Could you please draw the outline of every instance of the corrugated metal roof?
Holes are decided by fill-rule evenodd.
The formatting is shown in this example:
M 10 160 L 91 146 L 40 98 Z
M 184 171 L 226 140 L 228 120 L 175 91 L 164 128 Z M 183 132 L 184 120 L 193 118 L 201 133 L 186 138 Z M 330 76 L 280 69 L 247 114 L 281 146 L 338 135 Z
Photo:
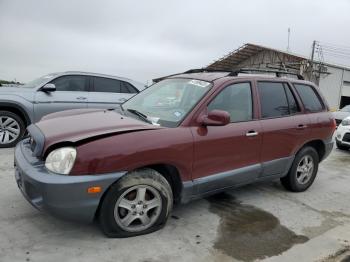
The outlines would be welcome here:
M 300 62 L 302 61 L 306 61 L 310 60 L 308 57 L 290 52 L 280 50 L 260 45 L 249 43 L 247 43 L 214 62 L 207 66 L 206 68 L 211 69 L 230 70 L 240 63 L 257 54 L 262 51 L 267 50 L 283 54 L 283 55 L 288 56 L 293 60 Z M 349 66 L 326 62 L 320 61 L 315 60 L 314 63 L 320 63 L 324 65 L 350 70 Z
M 227 70 L 231 69 L 236 65 L 237 65 L 251 57 L 265 50 L 268 50 L 280 53 L 282 53 L 285 55 L 290 56 L 293 60 L 298 61 L 308 60 L 306 59 L 308 58 L 301 56 L 288 52 L 284 52 L 275 49 L 249 43 L 247 43 L 232 52 L 231 52 L 218 60 L 207 66 L 208 69 L 212 69 Z

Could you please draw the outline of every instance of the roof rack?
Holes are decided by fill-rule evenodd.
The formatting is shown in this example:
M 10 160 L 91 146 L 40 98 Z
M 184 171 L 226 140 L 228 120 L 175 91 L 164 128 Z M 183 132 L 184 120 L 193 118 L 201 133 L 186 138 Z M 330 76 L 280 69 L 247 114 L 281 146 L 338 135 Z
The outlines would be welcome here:
M 300 74 L 297 73 L 274 69 L 269 69 L 251 68 L 243 68 L 238 70 L 237 70 L 235 75 L 238 75 L 238 73 L 256 72 L 271 73 L 275 73 L 276 75 L 276 77 L 280 77 L 283 75 L 291 75 L 298 76 L 296 77 L 300 80 L 304 80 L 304 77 Z
M 182 74 L 198 73 L 207 72 L 216 72 L 221 73 L 219 72 L 227 73 L 231 73 L 234 71 L 230 70 L 226 70 L 212 69 L 204 68 L 201 68 L 197 69 L 191 69 L 184 72 Z
M 280 70 L 269 69 L 251 68 L 243 68 L 235 70 L 219 70 L 213 69 L 201 68 L 199 69 L 191 69 L 187 71 L 184 72 L 184 74 L 196 73 L 207 72 L 224 72 L 228 73 L 228 76 L 238 76 L 239 73 L 259 72 L 268 73 L 275 73 L 276 77 L 280 77 L 283 75 L 292 75 L 296 76 L 300 80 L 304 80 L 304 78 L 301 74 Z

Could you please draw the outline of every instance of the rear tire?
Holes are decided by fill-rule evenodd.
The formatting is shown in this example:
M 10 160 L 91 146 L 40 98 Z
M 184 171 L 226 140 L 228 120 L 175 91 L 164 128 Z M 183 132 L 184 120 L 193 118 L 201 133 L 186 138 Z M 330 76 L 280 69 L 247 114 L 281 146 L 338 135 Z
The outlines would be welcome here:
M 349 147 L 341 144 L 340 142 L 336 140 L 336 145 L 339 150 L 349 150 Z
M 25 124 L 21 117 L 20 117 L 16 114 L 9 111 L 0 111 L 0 148 L 7 148 L 15 146 L 22 138 L 25 132 Z
M 312 147 L 305 147 L 298 152 L 288 173 L 285 177 L 281 178 L 281 182 L 284 187 L 288 190 L 294 192 L 302 192 L 307 190 L 313 183 L 315 179 L 317 174 L 319 161 L 319 157 L 317 151 Z
M 151 169 L 143 169 L 133 172 L 120 179 L 116 184 L 112 185 L 103 199 L 100 208 L 98 216 L 100 226 L 104 234 L 109 237 L 119 237 L 117 238 L 129 237 L 151 233 L 161 228 L 165 225 L 173 206 L 173 196 L 171 187 L 166 179 L 156 171 Z

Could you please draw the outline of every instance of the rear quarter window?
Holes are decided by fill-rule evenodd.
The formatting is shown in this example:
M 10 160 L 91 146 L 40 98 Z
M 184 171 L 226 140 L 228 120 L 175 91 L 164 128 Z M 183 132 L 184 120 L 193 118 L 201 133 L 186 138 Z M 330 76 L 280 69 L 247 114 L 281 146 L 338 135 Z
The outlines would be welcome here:
M 316 90 L 311 86 L 303 84 L 294 84 L 294 86 L 298 93 L 306 110 L 310 112 L 317 112 L 322 111 L 324 110 L 324 106 L 320 99 L 320 98 L 316 92 Z

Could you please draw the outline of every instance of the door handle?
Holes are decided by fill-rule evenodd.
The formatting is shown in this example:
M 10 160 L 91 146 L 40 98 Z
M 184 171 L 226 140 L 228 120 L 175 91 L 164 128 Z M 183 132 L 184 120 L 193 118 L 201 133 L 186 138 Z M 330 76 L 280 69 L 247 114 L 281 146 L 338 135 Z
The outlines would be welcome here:
M 257 136 L 258 134 L 259 133 L 253 130 L 251 130 L 247 132 L 246 135 L 248 137 Z
M 75 99 L 80 100 L 86 100 L 88 98 L 86 97 L 78 97 Z
M 128 99 L 124 98 L 120 98 L 119 100 L 118 98 L 118 102 L 124 102 Z
M 299 124 L 296 129 L 302 130 L 303 129 L 307 128 L 307 125 L 301 124 Z

